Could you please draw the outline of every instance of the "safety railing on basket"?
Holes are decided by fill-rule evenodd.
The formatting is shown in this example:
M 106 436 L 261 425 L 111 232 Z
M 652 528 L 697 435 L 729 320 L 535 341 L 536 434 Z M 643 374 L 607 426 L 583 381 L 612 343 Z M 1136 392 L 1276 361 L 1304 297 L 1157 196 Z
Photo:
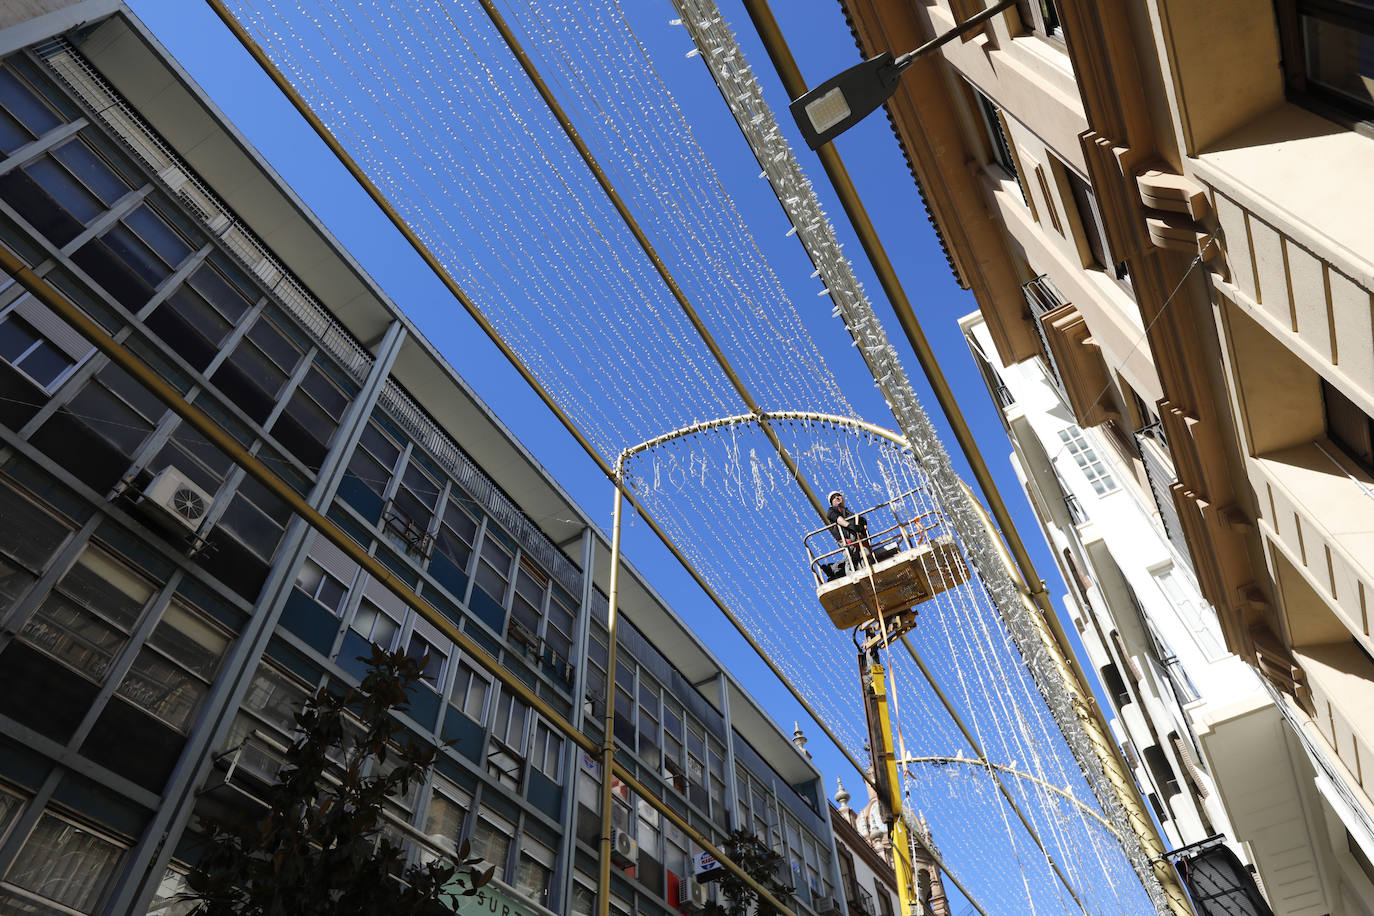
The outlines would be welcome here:
M 859 516 L 869 523 L 866 536 L 836 542 L 833 532 L 836 526 L 828 524 L 809 532 L 804 539 L 810 568 L 817 586 L 822 586 L 841 577 L 852 574 L 869 560 L 879 562 L 916 548 L 930 540 L 944 524 L 935 510 L 922 507 L 920 501 L 914 498 L 918 491 L 913 489 L 887 501 L 849 514 L 851 518 Z M 874 529 L 872 519 L 880 514 L 891 517 L 892 523 L 881 529 Z

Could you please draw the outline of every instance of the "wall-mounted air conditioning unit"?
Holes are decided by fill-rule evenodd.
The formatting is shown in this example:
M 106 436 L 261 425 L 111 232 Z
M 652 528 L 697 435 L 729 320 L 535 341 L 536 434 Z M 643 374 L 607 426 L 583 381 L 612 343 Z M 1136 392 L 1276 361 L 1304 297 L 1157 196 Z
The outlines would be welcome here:
M 168 466 L 158 473 L 144 491 L 144 499 L 162 510 L 174 520 L 193 531 L 198 529 L 214 502 L 213 496 L 187 478 L 185 474 L 173 466 Z
M 612 859 L 616 864 L 627 868 L 637 865 L 638 855 L 638 845 L 636 840 L 621 829 L 612 829 Z
M 711 902 L 711 885 L 696 881 L 688 877 L 682 877 L 678 885 L 678 907 L 683 913 L 692 914 L 699 914 L 704 912 Z

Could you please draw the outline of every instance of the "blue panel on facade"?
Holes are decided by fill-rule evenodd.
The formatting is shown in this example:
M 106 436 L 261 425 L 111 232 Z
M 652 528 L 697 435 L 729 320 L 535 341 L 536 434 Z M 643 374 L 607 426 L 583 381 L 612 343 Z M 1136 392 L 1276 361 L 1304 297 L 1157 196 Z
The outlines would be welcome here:
M 346 475 L 339 485 L 337 493 L 339 499 L 349 504 L 364 517 L 374 522 L 380 520 L 383 504 L 382 498 L 378 496 L 361 481 L 350 475 Z
M 418 724 L 432 730 L 435 725 L 438 715 L 440 703 L 440 698 L 436 692 L 423 684 L 416 684 L 408 691 L 409 703 L 409 715 Z
M 75 773 L 66 773 L 54 791 L 54 799 L 77 812 L 116 829 L 130 836 L 139 836 L 149 819 L 150 813 L 117 794 Z
M 17 784 L 35 790 L 47 775 L 50 769 L 50 762 L 45 758 L 16 743 L 0 738 L 0 775 Z
M 375 554 L 376 558 L 402 581 L 413 589 L 418 582 L 417 574 L 411 563 L 392 551 L 379 546 Z
M 366 529 L 362 526 L 345 510 L 337 504 L 327 513 L 329 518 L 337 524 L 348 536 L 361 545 L 366 546 L 371 543 L 372 537 Z
M 280 618 L 280 626 L 298 636 L 309 646 L 324 655 L 328 654 L 338 630 L 339 624 L 338 618 L 308 596 L 296 589 L 292 589 Z
M 456 751 L 474 762 L 482 762 L 485 736 L 483 727 L 451 707 L 445 719 L 442 738 L 454 747 Z
M 323 673 L 323 669 L 294 648 L 277 639 L 273 639 L 268 645 L 265 654 L 283 665 L 291 672 L 309 684 L 317 684 Z
M 480 589 L 474 587 L 469 604 L 470 611 L 485 623 L 498 633 L 504 632 L 506 612 L 503 606 Z
M 461 600 L 467 590 L 468 576 L 441 553 L 436 553 L 429 567 L 429 572 L 436 582 L 456 598 Z
M 336 661 L 343 670 L 356 679 L 361 680 L 365 674 L 367 669 L 366 659 L 371 656 L 372 648 L 370 642 L 355 632 L 349 629 L 346 633 Z
M 485 629 L 478 627 L 472 627 L 466 631 L 493 659 L 500 658 L 502 646 L 499 640 L 492 637 Z
M 538 770 L 531 768 L 528 792 L 528 800 L 539 810 L 556 820 L 560 818 L 563 795 L 562 788 Z

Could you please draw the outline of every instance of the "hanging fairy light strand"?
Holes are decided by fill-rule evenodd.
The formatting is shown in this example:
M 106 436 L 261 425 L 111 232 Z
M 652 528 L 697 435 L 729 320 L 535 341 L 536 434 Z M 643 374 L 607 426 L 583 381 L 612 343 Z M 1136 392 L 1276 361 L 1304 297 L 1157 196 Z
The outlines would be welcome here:
M 236 14 L 516 351 L 604 457 L 668 429 L 740 411 L 739 398 L 642 257 L 477 6 L 467 0 L 431 0 L 385 5 L 352 2 L 231 0 Z M 511 0 L 509 13 L 587 139 L 761 404 L 855 414 L 782 283 L 620 5 L 612 1 L 580 3 L 575 13 L 552 0 Z M 797 537 L 819 523 L 772 444 L 756 429 L 713 430 L 692 442 L 649 451 L 630 468 L 639 500 L 853 754 L 862 754 L 867 732 L 853 700 L 853 645 L 815 609 L 811 577 L 797 554 Z M 945 689 L 956 695 L 989 759 L 1020 767 L 1083 800 L 1093 796 L 978 578 L 922 606 L 923 625 L 911 635 L 926 656 L 940 659 Z M 1027 912 L 1027 901 L 1064 900 L 1047 863 L 1011 819 L 987 775 L 947 775 L 943 769 L 910 785 L 947 857 L 999 914 Z M 795 422 L 776 431 L 805 478 L 838 486 L 861 508 L 912 490 L 911 506 L 948 527 L 944 500 L 935 498 L 926 449 L 902 450 L 843 426 Z M 1020 786 L 1013 793 L 1059 861 L 1080 859 L 1083 871 L 1070 875 L 1096 913 L 1138 912 L 1139 887 L 1115 887 L 1103 877 L 1120 859 L 1102 827 L 1054 793 Z M 904 748 L 922 756 L 949 755 L 966 746 L 930 690 L 899 664 Z M 986 838 L 963 829 L 970 812 L 999 831 L 1013 855 L 1016 881 L 1005 881 L 987 858 Z M 743 69 L 742 58 L 708 45 L 702 57 Z M 845 289 L 843 276 L 817 271 L 826 293 Z M 805 243 L 820 229 L 793 217 L 794 234 Z M 862 332 L 863 317 L 841 315 Z M 892 373 L 874 372 L 889 391 Z M 751 118 L 766 114 L 747 98 Z

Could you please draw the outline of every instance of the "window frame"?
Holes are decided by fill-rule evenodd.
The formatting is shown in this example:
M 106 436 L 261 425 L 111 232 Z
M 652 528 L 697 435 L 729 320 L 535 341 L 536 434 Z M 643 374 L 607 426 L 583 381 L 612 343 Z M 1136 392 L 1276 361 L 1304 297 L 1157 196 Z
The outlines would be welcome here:
M 87 356 L 76 360 L 63 348 L 16 307 L 25 298 L 21 296 L 9 306 L 0 310 L 0 325 L 11 321 L 20 322 L 30 330 L 34 341 L 13 358 L 0 356 L 4 362 L 47 395 L 53 395 L 84 363 L 92 351 L 88 351 Z M 68 364 L 49 381 L 45 383 L 21 364 L 43 346 L 60 355 Z
M 328 610 L 334 617 L 342 617 L 346 611 L 351 585 L 345 582 L 326 568 L 318 561 L 308 555 L 303 559 L 296 576 L 295 587 L 299 589 L 322 607 Z M 319 594 L 327 581 L 337 582 L 341 590 L 341 597 L 337 607 L 332 607 L 320 599 Z M 319 572 L 319 580 L 313 591 L 305 589 L 303 582 L 303 576 L 307 568 L 307 564 Z
M 1286 96 L 1292 102 L 1364 135 L 1374 137 L 1374 99 L 1364 102 L 1316 82 L 1310 78 L 1303 18 L 1308 17 L 1374 38 L 1374 10 L 1342 3 L 1337 0 L 1275 0 L 1275 7 Z

